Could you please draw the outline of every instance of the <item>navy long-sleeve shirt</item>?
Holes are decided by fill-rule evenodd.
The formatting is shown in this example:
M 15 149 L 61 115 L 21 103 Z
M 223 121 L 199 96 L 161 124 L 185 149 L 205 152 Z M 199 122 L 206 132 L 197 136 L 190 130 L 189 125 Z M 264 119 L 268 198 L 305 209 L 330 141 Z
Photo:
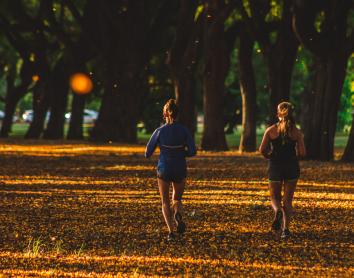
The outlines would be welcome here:
M 193 139 L 190 133 L 186 127 L 179 123 L 175 122 L 171 124 L 165 124 L 155 130 L 150 139 L 146 147 L 145 156 L 147 159 L 152 155 L 158 145 L 160 149 L 160 153 L 158 165 L 173 165 L 173 167 L 179 167 L 177 166 L 185 167 L 186 163 L 185 161 L 185 157 L 190 157 L 196 155 L 196 147 Z

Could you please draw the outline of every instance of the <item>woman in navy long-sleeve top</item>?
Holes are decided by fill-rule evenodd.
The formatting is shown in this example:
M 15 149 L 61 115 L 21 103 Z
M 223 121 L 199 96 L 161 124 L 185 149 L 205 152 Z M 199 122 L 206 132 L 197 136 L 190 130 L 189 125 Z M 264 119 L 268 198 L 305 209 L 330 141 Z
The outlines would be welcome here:
M 160 149 L 160 154 L 157 167 L 157 173 L 158 183 L 162 204 L 162 212 L 169 231 L 168 240 L 172 240 L 174 237 L 172 230 L 172 214 L 170 206 L 169 191 L 171 182 L 173 189 L 173 201 L 172 206 L 173 212 L 173 216 L 177 226 L 177 232 L 181 234 L 185 232 L 186 226 L 182 219 L 182 197 L 185 186 L 185 180 L 187 173 L 186 157 L 196 156 L 196 149 L 194 141 L 190 133 L 186 127 L 176 121 L 178 114 L 178 107 L 174 99 L 170 99 L 165 105 L 163 111 L 163 115 L 166 122 L 164 125 L 156 129 L 152 135 L 146 147 L 145 157 L 149 158 L 153 153 L 158 145 Z

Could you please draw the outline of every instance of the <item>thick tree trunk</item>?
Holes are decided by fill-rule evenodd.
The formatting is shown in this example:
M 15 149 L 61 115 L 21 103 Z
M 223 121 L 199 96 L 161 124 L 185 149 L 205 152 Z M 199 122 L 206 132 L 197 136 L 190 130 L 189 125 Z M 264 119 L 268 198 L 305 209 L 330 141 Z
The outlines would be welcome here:
M 52 73 L 49 83 L 49 92 L 48 92 L 50 100 L 50 117 L 48 122 L 47 127 L 43 135 L 44 139 L 62 139 L 64 135 L 65 113 L 66 111 L 69 86 L 68 82 L 70 74 L 70 71 L 63 61 L 59 61 Z
M 16 107 L 23 94 L 15 91 L 15 92 L 10 93 L 12 94 L 6 97 L 5 108 L 5 115 L 3 120 L 1 129 L 0 134 L 1 137 L 4 138 L 8 137 L 8 136 L 11 131 L 11 127 L 13 122 L 13 118 L 15 113 Z
M 104 142 L 110 141 L 130 143 L 136 143 L 137 139 L 137 123 L 138 119 L 137 108 L 141 99 L 138 94 L 138 90 L 139 78 L 136 78 L 137 73 L 135 71 L 131 72 L 118 72 L 115 64 L 111 69 L 111 75 L 106 77 L 105 88 L 105 93 L 102 99 L 99 115 L 94 127 L 91 132 L 91 139 Z M 127 69 L 129 68 L 119 65 L 123 68 Z M 117 75 L 117 79 L 113 77 Z
M 256 109 L 257 111 L 256 96 L 257 94 L 253 67 L 252 62 L 252 57 L 254 41 L 250 37 L 246 32 L 241 32 L 240 38 L 239 53 L 238 57 L 239 63 L 239 68 L 240 90 L 242 98 L 242 130 L 240 143 L 239 147 L 239 151 L 244 152 L 251 152 L 256 150 Z
M 46 88 L 45 84 L 42 83 L 36 87 L 33 94 L 33 118 L 29 128 L 26 133 L 25 136 L 26 139 L 37 139 L 41 137 L 44 127 L 46 115 L 48 111 L 49 103 L 48 95 L 46 93 Z
M 229 53 L 225 37 L 224 28 L 224 20 L 219 20 L 221 9 L 221 3 L 224 1 L 210 1 L 210 2 L 205 13 L 206 18 L 205 21 L 204 39 L 205 57 L 205 65 L 203 86 L 204 90 L 203 105 L 204 103 L 204 127 L 201 145 L 202 149 L 207 150 L 226 150 L 228 149 L 225 136 L 224 127 L 224 101 L 225 89 L 224 82 L 229 66 Z
M 150 30 L 151 19 L 147 13 L 151 7 L 148 1 L 136 0 L 122 3 L 113 1 L 101 3 L 98 7 L 103 10 L 98 20 L 101 25 L 100 36 L 105 38 L 109 37 L 109 40 L 103 40 L 102 45 L 102 55 L 105 66 L 105 76 L 104 93 L 101 104 L 99 115 L 95 125 L 91 131 L 91 139 L 98 141 L 113 141 L 129 143 L 135 143 L 137 140 L 137 122 L 140 115 L 139 108 L 139 103 L 143 101 L 139 90 L 142 83 L 141 75 L 148 60 L 148 47 L 152 46 L 148 43 L 147 34 Z M 119 7 L 126 10 L 124 16 L 116 17 L 111 11 Z M 107 20 L 106 14 L 108 14 L 114 22 Z
M 313 113 L 311 118 L 309 119 L 311 128 L 305 134 L 305 142 L 307 149 L 307 155 L 309 159 L 317 159 L 325 161 L 333 159 L 334 143 L 335 132 L 336 130 L 337 117 L 342 89 L 345 76 L 345 72 L 348 58 L 346 54 L 338 52 L 327 57 L 327 59 L 319 59 L 317 62 L 317 68 L 315 80 L 315 90 L 314 101 L 312 105 Z
M 290 92 L 291 81 L 293 69 L 297 55 L 297 50 L 299 44 L 294 36 L 287 37 L 285 35 L 282 42 L 278 42 L 279 46 L 275 46 L 270 55 L 268 61 L 268 73 L 270 96 L 270 115 L 271 123 L 277 122 L 276 114 L 277 110 L 277 106 L 280 102 L 289 100 Z
M 70 121 L 67 139 L 76 140 L 81 140 L 84 138 L 83 133 L 83 119 L 85 104 L 86 96 L 74 94 L 72 104 Z
M 188 128 L 191 133 L 193 137 L 196 130 L 196 121 L 195 98 L 195 79 L 191 76 L 186 76 L 188 77 L 178 79 L 180 80 L 175 80 L 175 93 L 177 102 L 179 106 L 180 112 L 178 119 L 179 122 L 183 124 Z
M 351 5 L 351 1 L 323 1 L 320 6 L 319 3 L 311 1 L 295 1 L 293 24 L 294 30 L 302 44 L 316 55 L 316 71 L 314 83 L 314 93 L 313 102 L 309 105 L 313 111 L 309 126 L 305 133 L 305 143 L 307 148 L 308 158 L 327 161 L 333 159 L 334 139 L 336 128 L 337 117 L 343 83 L 345 76 L 348 59 L 352 52 L 352 47 L 354 36 L 353 32 L 350 40 L 347 36 L 347 28 L 349 12 Z M 324 13 L 324 19 L 321 25 L 322 32 L 318 32 L 314 27 L 316 20 L 316 16 L 321 9 Z
M 316 67 L 315 62 L 313 59 L 310 64 L 308 66 L 308 70 L 309 74 L 308 74 L 306 83 L 304 85 L 304 89 L 301 95 L 300 105 L 299 109 L 300 111 L 299 120 L 302 132 L 306 135 L 305 136 L 311 132 L 311 123 L 310 119 L 312 119 L 313 115 L 313 111 L 312 104 L 314 103 L 315 99 L 315 73 Z
M 175 96 L 180 109 L 179 118 L 179 122 L 185 125 L 190 130 L 193 137 L 196 129 L 195 92 L 195 68 L 197 61 L 197 51 L 199 44 L 199 37 L 201 22 L 199 18 L 196 24 L 194 20 L 195 13 L 197 6 L 196 2 L 188 0 L 180 0 L 180 7 L 175 40 L 170 52 L 169 59 L 169 63 L 174 79 Z
M 289 1 L 285 1 L 282 21 L 277 31 L 277 38 L 275 43 L 269 47 L 269 51 L 265 51 L 267 67 L 268 69 L 268 76 L 270 96 L 270 122 L 273 123 L 277 121 L 276 113 L 277 111 L 277 106 L 280 102 L 289 100 L 292 75 L 293 70 L 297 56 L 298 46 L 299 48 L 299 42 L 292 29 L 292 18 L 291 5 Z
M 7 79 L 7 89 L 5 101 L 5 115 L 3 120 L 2 123 L 0 134 L 0 136 L 4 138 L 8 137 L 8 136 L 11 131 L 11 127 L 13 122 L 13 118 L 15 113 L 16 107 L 20 99 L 24 96 L 27 91 L 28 84 L 22 84 L 18 87 L 14 87 L 14 77 L 13 79 L 10 75 Z
M 346 147 L 342 156 L 341 161 L 346 162 L 354 162 L 354 112 L 352 115 L 353 117 L 351 129 Z

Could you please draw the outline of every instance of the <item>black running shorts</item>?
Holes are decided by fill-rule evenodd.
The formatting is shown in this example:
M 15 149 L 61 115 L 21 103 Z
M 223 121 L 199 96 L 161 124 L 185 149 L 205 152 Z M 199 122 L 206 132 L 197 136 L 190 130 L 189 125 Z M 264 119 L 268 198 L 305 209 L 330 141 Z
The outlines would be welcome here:
M 300 170 L 299 163 L 296 159 L 295 161 L 286 162 L 272 161 L 269 162 L 268 173 L 269 181 L 278 182 L 296 180 L 298 179 L 300 175 Z

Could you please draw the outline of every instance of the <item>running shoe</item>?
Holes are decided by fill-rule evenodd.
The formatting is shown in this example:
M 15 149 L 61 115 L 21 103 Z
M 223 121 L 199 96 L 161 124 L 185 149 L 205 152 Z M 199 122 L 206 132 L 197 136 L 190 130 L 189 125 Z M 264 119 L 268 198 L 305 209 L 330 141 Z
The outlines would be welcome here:
M 272 224 L 272 229 L 275 231 L 277 231 L 281 229 L 281 221 L 282 223 L 283 215 L 282 210 L 278 210 L 275 215 L 275 217 Z
M 182 215 L 178 212 L 176 212 L 174 216 L 175 222 L 176 220 L 177 227 L 177 231 L 179 234 L 183 234 L 184 233 L 186 229 L 186 225 L 185 224 L 182 220 Z
M 286 229 L 284 230 L 283 230 L 281 235 L 281 239 L 285 239 L 289 238 L 291 234 L 289 230 L 290 229 Z

